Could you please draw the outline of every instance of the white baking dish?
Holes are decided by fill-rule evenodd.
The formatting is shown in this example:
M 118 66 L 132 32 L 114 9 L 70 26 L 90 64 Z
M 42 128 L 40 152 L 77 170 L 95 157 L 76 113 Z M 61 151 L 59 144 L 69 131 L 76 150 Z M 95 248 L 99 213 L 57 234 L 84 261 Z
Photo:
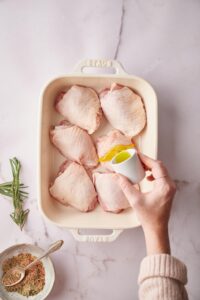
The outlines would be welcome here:
M 114 82 L 127 86 L 134 90 L 141 95 L 145 105 L 147 116 L 147 125 L 145 129 L 136 140 L 137 145 L 142 152 L 154 158 L 157 156 L 157 122 L 158 118 L 157 111 L 157 100 L 156 95 L 151 85 L 141 78 L 129 75 L 124 71 L 122 67 L 117 61 L 111 60 L 86 60 L 79 63 L 76 67 L 73 73 L 55 79 L 48 84 L 42 95 L 40 106 L 40 120 L 39 163 L 39 196 L 38 198 L 40 211 L 44 216 L 55 224 L 70 229 L 75 238 L 82 241 L 114 241 L 120 233 L 125 229 L 135 227 L 140 225 L 135 216 L 134 210 L 130 208 L 119 214 L 104 212 L 99 205 L 94 211 L 86 213 L 82 213 L 70 207 L 66 207 L 60 204 L 51 197 L 49 193 L 49 186 L 57 174 L 60 164 L 65 160 L 55 148 L 51 144 L 49 138 L 49 132 L 50 126 L 56 124 L 64 118 L 54 110 L 54 103 L 56 95 L 62 90 L 66 89 L 75 84 L 91 87 L 98 91 L 103 88 L 108 87 Z M 108 235 L 81 235 L 78 229 L 112 229 L 112 234 Z M 113 68 L 115 72 L 114 74 L 89 74 L 84 72 L 84 67 Z M 106 122 L 100 128 L 95 134 L 97 136 L 104 134 L 112 127 Z M 151 183 L 144 179 L 140 185 L 141 191 L 148 191 L 151 187 Z

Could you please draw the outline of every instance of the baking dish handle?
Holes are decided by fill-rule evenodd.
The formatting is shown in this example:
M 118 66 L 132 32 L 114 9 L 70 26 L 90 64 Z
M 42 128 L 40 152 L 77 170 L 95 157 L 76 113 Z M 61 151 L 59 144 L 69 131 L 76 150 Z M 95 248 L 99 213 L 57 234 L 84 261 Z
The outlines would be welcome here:
M 119 62 L 115 60 L 99 59 L 85 59 L 87 60 L 82 60 L 79 62 L 77 64 L 74 69 L 75 74 L 76 73 L 83 74 L 84 72 L 84 68 L 93 68 L 91 67 L 98 68 L 110 68 L 114 69 L 115 73 L 116 74 L 120 75 L 127 74 L 124 70 L 122 66 Z
M 123 231 L 122 229 L 113 230 L 111 234 L 107 235 L 88 235 L 80 234 L 80 230 L 78 229 L 72 229 L 70 230 L 75 240 L 82 242 L 111 242 L 116 240 L 117 238 Z

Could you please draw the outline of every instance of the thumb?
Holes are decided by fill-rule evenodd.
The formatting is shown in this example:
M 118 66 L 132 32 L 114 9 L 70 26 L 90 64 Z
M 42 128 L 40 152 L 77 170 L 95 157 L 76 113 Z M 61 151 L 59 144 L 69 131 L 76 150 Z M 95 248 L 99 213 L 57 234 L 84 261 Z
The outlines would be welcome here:
M 132 207 L 140 198 L 141 196 L 140 190 L 139 192 L 134 186 L 128 179 L 123 176 L 118 176 L 118 181 L 121 188 L 126 197 Z

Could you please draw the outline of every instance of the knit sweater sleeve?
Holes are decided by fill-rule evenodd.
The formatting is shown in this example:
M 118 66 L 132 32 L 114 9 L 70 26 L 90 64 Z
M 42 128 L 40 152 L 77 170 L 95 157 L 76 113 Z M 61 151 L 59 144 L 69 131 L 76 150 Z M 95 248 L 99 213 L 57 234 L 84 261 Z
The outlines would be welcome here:
M 139 299 L 142 300 L 188 300 L 187 292 L 184 286 L 187 282 L 187 271 L 186 267 L 182 262 L 175 258 L 167 254 L 158 254 L 145 257 L 141 263 L 139 276 L 138 280 L 139 288 Z

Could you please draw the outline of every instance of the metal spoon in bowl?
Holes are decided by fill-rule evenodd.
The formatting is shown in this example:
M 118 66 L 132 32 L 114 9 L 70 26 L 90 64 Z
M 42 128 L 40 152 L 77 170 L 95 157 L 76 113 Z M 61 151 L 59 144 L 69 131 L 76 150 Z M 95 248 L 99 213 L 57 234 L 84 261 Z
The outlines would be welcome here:
M 41 256 L 36 259 L 28 265 L 25 267 L 21 267 L 17 266 L 12 268 L 5 273 L 2 278 L 2 284 L 6 287 L 10 287 L 15 285 L 22 281 L 25 276 L 26 270 L 28 270 L 30 268 L 43 258 L 56 251 L 64 244 L 63 240 L 59 240 L 51 245 L 50 246 L 46 252 Z

